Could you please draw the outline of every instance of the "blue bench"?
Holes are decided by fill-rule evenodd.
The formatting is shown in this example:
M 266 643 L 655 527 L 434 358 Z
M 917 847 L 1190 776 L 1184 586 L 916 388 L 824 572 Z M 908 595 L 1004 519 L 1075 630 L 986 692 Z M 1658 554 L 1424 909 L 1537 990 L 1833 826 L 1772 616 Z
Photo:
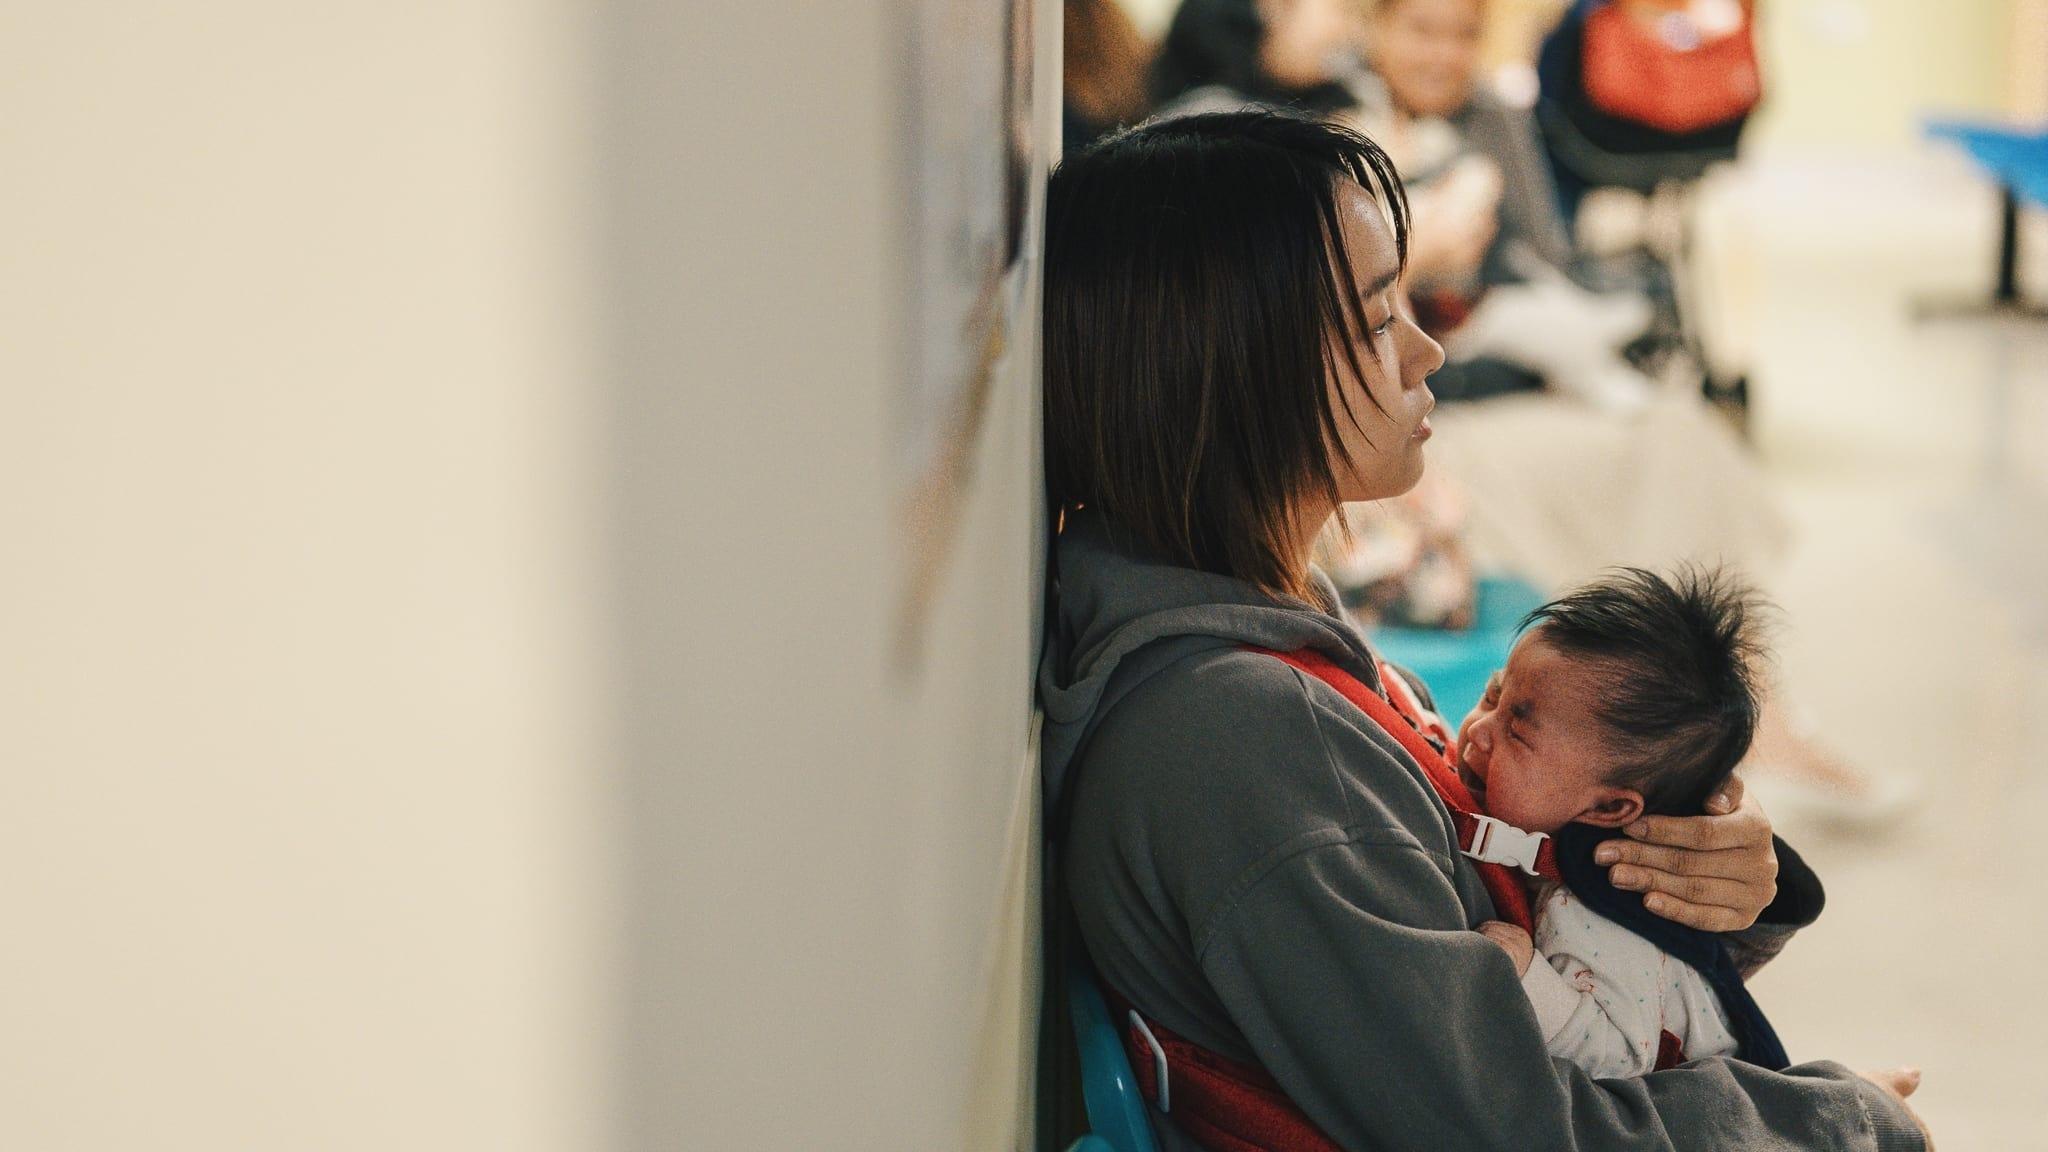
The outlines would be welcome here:
M 2037 207 L 2048 207 L 2048 130 L 2028 131 L 1995 124 L 1955 120 L 1931 120 L 1923 127 L 1928 137 L 1960 146 L 1999 185 L 2001 208 L 1999 248 L 1991 301 L 1961 306 L 1922 306 L 1920 314 L 2015 314 L 2038 318 L 2048 316 L 2041 308 L 2022 300 L 2017 278 L 2019 259 L 2019 211 L 2022 200 Z

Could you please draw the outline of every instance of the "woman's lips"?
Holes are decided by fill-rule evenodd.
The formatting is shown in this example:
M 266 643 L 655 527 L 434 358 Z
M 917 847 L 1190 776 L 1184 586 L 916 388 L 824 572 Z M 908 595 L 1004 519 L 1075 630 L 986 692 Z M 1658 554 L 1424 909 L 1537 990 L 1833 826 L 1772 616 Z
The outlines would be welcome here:
M 1411 435 L 1412 439 L 1419 441 L 1425 441 L 1433 435 L 1433 430 L 1428 417 L 1424 417 Z

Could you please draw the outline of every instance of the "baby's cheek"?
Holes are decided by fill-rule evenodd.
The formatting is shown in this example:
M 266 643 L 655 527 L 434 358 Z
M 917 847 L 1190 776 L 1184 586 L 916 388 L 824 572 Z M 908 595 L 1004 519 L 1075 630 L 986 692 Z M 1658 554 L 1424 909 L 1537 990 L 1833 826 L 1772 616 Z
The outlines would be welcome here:
M 1501 771 L 1488 781 L 1487 801 L 1491 814 L 1519 828 L 1534 829 L 1546 821 L 1542 795 L 1533 792 L 1528 786 L 1528 782 L 1517 773 L 1510 771 Z
M 1513 774 L 1496 768 L 1487 778 L 1485 804 L 1490 814 L 1514 824 L 1519 815 L 1521 798 Z

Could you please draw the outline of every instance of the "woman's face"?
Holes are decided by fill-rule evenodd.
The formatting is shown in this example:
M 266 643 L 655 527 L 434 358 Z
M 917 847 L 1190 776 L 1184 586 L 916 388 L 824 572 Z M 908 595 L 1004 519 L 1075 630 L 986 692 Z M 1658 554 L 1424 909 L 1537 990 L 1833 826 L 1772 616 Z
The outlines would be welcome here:
M 1259 66 L 1270 81 L 1286 89 L 1305 89 L 1329 81 L 1333 75 L 1332 61 L 1355 41 L 1355 16 L 1349 0 L 1258 0 L 1257 11 L 1265 31 L 1260 47 Z
M 1336 356 L 1330 386 L 1335 390 L 1341 435 L 1335 469 L 1341 499 L 1347 502 L 1383 499 L 1409 491 L 1423 475 L 1423 445 L 1432 433 L 1428 417 L 1436 402 L 1425 380 L 1445 362 L 1442 347 L 1416 325 L 1398 281 L 1400 269 L 1394 237 L 1379 204 L 1357 184 L 1346 180 L 1337 193 L 1349 269 L 1362 295 L 1362 313 L 1372 333 L 1371 343 L 1354 333 L 1354 356 L 1363 374 L 1362 380 L 1342 354 Z M 1347 404 L 1353 419 L 1342 415 Z
M 1482 0 L 1382 0 L 1372 24 L 1371 57 L 1398 107 L 1414 116 L 1439 116 L 1453 114 L 1469 100 L 1475 87 L 1484 12 Z

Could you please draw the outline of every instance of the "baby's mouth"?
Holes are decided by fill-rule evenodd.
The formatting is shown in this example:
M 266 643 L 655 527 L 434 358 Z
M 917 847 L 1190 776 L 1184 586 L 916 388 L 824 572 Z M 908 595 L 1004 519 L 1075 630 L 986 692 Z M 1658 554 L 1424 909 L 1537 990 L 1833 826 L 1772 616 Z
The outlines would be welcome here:
M 1457 767 L 1457 774 L 1459 778 L 1476 800 L 1483 801 L 1485 790 L 1485 782 L 1464 765 L 1461 759 Z

